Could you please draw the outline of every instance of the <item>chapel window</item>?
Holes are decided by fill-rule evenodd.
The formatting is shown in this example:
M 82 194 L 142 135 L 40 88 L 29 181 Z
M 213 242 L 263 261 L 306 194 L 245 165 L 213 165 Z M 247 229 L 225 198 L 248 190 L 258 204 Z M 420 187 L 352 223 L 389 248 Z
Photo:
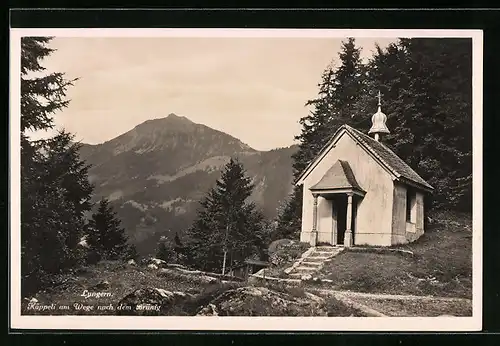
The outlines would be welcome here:
M 414 209 L 415 209 L 416 195 L 415 191 L 414 191 L 410 188 L 407 189 L 406 200 L 406 221 L 410 223 L 415 223 L 415 219 L 416 215 Z

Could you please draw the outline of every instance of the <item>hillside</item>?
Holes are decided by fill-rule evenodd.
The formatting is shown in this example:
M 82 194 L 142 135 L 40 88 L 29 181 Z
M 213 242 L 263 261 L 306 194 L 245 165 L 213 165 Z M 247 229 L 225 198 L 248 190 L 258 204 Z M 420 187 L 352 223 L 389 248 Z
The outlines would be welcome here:
M 275 217 L 277 208 L 285 199 L 292 190 L 292 164 L 291 155 L 296 151 L 295 147 L 284 148 L 267 151 L 258 151 L 227 134 L 193 122 L 186 118 L 171 114 L 165 118 L 149 120 L 137 126 L 133 129 L 103 144 L 95 145 L 84 144 L 81 149 L 81 157 L 93 166 L 89 171 L 89 178 L 95 186 L 95 201 L 102 197 L 109 198 L 131 239 L 137 246 L 139 253 L 143 255 L 154 253 L 160 236 L 173 236 L 177 231 L 181 236 L 195 217 L 199 201 L 214 184 L 219 177 L 221 167 L 227 163 L 231 156 L 239 158 L 255 184 L 255 189 L 252 198 L 269 218 Z
M 364 305 L 390 316 L 436 316 L 444 314 L 450 314 L 458 316 L 469 316 L 472 312 L 472 223 L 470 214 L 450 211 L 430 211 L 431 219 L 424 235 L 413 243 L 385 248 L 369 247 L 352 247 L 325 261 L 319 269 L 302 278 L 302 285 L 316 294 L 324 295 L 343 296 L 356 303 Z M 283 239 L 271 255 L 271 265 L 262 275 L 280 280 L 289 280 L 293 278 L 286 272 L 301 256 L 306 248 L 296 242 L 285 242 Z
M 358 249 L 354 247 L 338 255 L 321 270 L 318 277 L 333 280 L 335 289 L 375 293 L 426 295 L 468 298 L 472 300 L 472 224 L 470 214 L 463 214 L 451 212 L 435 212 L 425 234 L 415 242 L 404 245 L 392 247 L 392 250 L 405 250 L 403 251 L 388 251 L 373 249 Z
M 106 315 L 235 316 L 360 316 L 472 316 L 472 256 L 470 215 L 445 212 L 435 215 L 427 233 L 416 242 L 402 246 L 382 249 L 372 248 L 353 248 L 343 252 L 329 261 L 313 279 L 278 281 L 273 276 L 279 276 L 278 270 L 288 266 L 308 248 L 307 244 L 281 242 L 272 256 L 277 266 L 265 270 L 269 275 L 265 281 L 254 277 L 246 281 L 232 279 L 225 277 L 222 281 L 220 274 L 196 271 L 176 264 L 170 264 L 152 258 L 138 263 L 105 261 L 54 278 L 53 287 L 24 300 L 22 306 L 22 314 Z M 156 308 L 149 310 L 139 309 L 145 305 Z M 119 306 L 127 306 L 130 310 L 120 310 Z
M 191 316 L 197 315 L 214 316 L 365 316 L 363 312 L 349 306 L 334 298 L 321 298 L 300 288 L 266 283 L 262 284 L 218 280 L 212 273 L 199 273 L 183 274 L 187 269 L 167 265 L 151 268 L 151 264 L 132 264 L 104 261 L 94 266 L 82 268 L 73 274 L 62 275 L 57 281 L 54 288 L 39 293 L 22 301 L 22 315 L 138 315 Z

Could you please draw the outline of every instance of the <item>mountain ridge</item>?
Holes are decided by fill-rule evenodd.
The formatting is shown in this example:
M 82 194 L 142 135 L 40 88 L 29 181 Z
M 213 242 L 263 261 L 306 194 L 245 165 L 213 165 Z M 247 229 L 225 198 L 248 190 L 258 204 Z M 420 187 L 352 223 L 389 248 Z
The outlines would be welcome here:
M 110 200 L 129 236 L 142 254 L 152 254 L 155 250 L 158 239 L 162 236 L 182 235 L 195 218 L 198 203 L 215 183 L 220 176 L 221 170 L 231 157 L 239 159 L 255 186 L 251 199 L 263 210 L 265 216 L 270 220 L 277 215 L 277 210 L 292 190 L 292 161 L 291 156 L 297 149 L 296 145 L 264 151 L 256 150 L 232 136 L 202 124 L 197 124 L 186 118 L 171 113 L 166 117 L 147 120 L 128 131 L 112 139 L 100 144 L 91 144 L 83 143 L 80 150 L 81 158 L 90 164 L 89 179 L 95 186 L 94 202 L 103 197 Z

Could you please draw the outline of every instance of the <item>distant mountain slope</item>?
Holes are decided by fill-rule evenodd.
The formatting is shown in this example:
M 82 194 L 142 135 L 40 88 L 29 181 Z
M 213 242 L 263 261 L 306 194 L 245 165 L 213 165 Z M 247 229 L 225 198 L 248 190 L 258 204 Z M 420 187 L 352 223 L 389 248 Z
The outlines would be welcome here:
M 104 196 L 111 200 L 129 235 L 136 244 L 140 253 L 145 254 L 154 252 L 159 238 L 163 235 L 171 236 L 177 232 L 181 235 L 194 219 L 199 201 L 220 176 L 220 169 L 233 157 L 239 158 L 255 184 L 255 190 L 252 198 L 262 209 L 265 215 L 269 218 L 276 216 L 276 210 L 292 190 L 292 163 L 291 156 L 296 150 L 295 146 L 263 152 L 255 150 L 232 136 L 199 124 L 195 124 L 186 118 L 171 114 L 167 117 L 144 122 L 133 129 L 107 142 L 97 145 L 83 144 L 81 151 L 81 157 L 93 166 L 88 173 L 91 181 L 95 186 L 95 200 Z

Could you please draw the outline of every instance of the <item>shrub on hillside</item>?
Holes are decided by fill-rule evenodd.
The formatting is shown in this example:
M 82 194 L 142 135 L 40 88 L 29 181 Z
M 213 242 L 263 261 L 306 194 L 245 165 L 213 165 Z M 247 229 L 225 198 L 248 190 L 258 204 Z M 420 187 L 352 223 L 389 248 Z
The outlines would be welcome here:
M 294 241 L 289 241 L 291 242 L 276 245 L 276 251 L 270 255 L 269 263 L 270 262 L 272 266 L 281 266 L 287 264 L 292 263 L 302 255 L 306 250 L 310 248 L 310 244 Z

